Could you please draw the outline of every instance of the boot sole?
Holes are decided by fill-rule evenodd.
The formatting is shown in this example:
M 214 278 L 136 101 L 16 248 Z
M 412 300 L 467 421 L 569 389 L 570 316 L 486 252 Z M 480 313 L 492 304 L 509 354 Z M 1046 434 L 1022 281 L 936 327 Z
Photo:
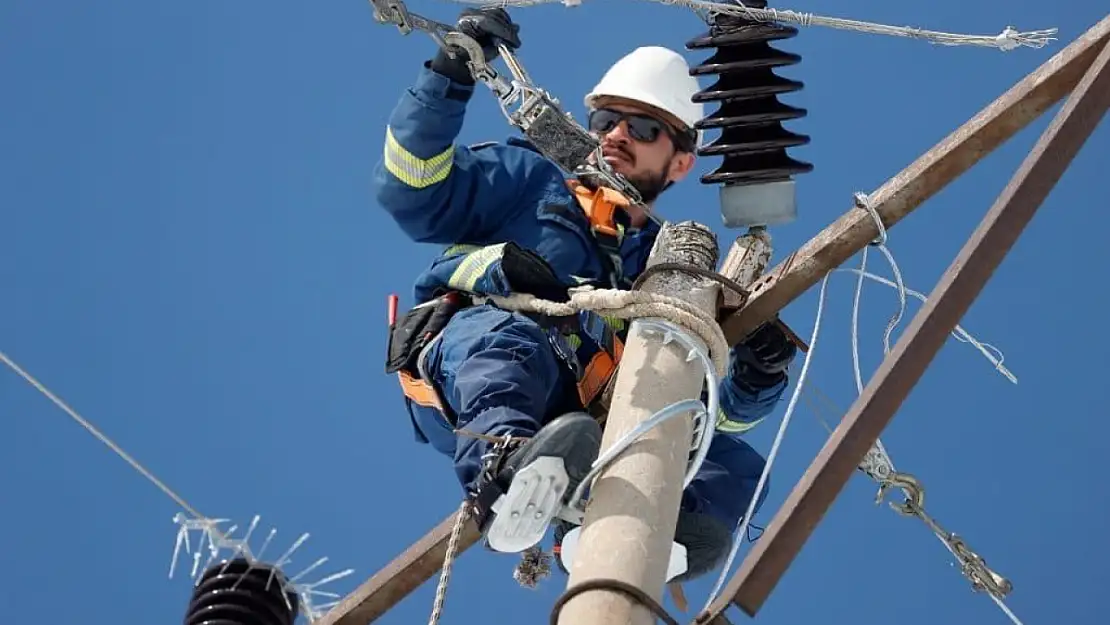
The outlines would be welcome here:
M 519 464 L 522 468 L 516 472 L 506 493 L 490 506 L 495 515 L 486 533 L 487 544 L 495 551 L 510 553 L 519 552 L 533 546 L 542 540 L 550 523 L 565 505 L 565 498 L 587 474 L 600 452 L 601 429 L 593 418 L 584 414 L 575 414 L 562 417 L 541 430 L 522 454 Z

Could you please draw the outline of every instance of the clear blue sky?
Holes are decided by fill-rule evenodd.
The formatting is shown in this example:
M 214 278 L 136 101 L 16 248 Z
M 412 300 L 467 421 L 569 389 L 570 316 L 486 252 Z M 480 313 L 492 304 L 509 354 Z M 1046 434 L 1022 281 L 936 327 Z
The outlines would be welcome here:
M 310 531 L 291 572 L 327 555 L 326 573 L 353 566 L 357 573 L 330 588 L 347 593 L 457 507 L 460 496 L 447 460 L 414 443 L 394 379 L 383 374 L 386 296 L 398 291 L 407 303 L 413 277 L 437 250 L 409 242 L 371 199 L 370 172 L 380 155 L 387 114 L 435 44 L 375 23 L 367 2 L 7 0 L 0 5 L 0 347 L 97 424 L 205 514 L 278 527 L 272 553 Z M 1002 349 L 1020 384 L 1012 385 L 966 344 L 949 342 L 884 436 L 896 464 L 925 481 L 928 509 L 1017 585 L 1009 604 L 1029 624 L 1096 624 L 1108 547 L 1105 532 L 1103 387 L 1106 377 L 1105 297 L 1097 285 L 1107 266 L 1105 195 L 1110 126 L 1103 122 L 963 323 L 973 335 Z M 800 219 L 775 231 L 776 262 L 849 208 L 854 191 L 871 191 L 1106 14 L 1105 4 L 1092 0 L 1048 4 L 1026 0 L 938 1 L 923 3 L 849 1 L 775 6 L 948 31 L 995 34 L 1009 23 L 1023 30 L 1059 26 L 1061 39 L 1043 50 L 933 47 L 926 42 L 810 27 L 780 47 L 804 58 L 783 74 L 806 82 L 805 90 L 786 99 L 811 113 L 789 127 L 814 137 L 811 145 L 792 153 L 817 167 L 799 180 Z M 185 578 L 167 579 L 178 507 L 16 375 L 0 371 L 0 534 L 5 537 L 0 604 L 5 623 L 179 623 L 189 590 Z M 837 622 L 864 625 L 1008 622 L 985 596 L 973 594 L 941 546 L 920 523 L 873 504 L 874 486 L 854 477 L 757 619 L 765 623 Z M 574 10 L 558 5 L 518 9 L 526 68 L 581 118 L 581 98 L 610 63 L 639 44 L 681 47 L 705 28 L 685 9 L 640 2 L 590 1 Z M 1046 116 L 890 232 L 908 286 L 928 292 L 1046 124 Z M 472 550 L 458 562 L 442 623 L 472 623 L 480 610 L 496 610 L 495 622 L 542 622 L 566 580 L 557 574 L 531 593 L 510 578 L 517 557 Z M 835 275 L 810 381 L 845 409 L 855 396 L 848 333 L 854 278 Z M 765 524 L 827 435 L 803 403 L 791 426 L 759 524 Z M 734 234 L 719 226 L 716 189 L 690 181 L 668 192 L 658 208 L 668 217 L 710 222 L 726 243 Z M 882 329 L 898 303 L 892 290 L 869 283 L 864 293 L 861 340 L 865 377 L 880 362 Z M 461 140 L 503 138 L 510 131 L 487 92 L 477 93 Z M 426 622 L 435 582 L 427 584 L 378 622 L 388 625 Z M 785 310 L 785 320 L 806 337 L 813 328 L 816 288 Z M 459 5 L 421 0 L 412 9 L 449 22 Z M 688 586 L 691 603 L 700 608 L 712 579 Z M 753 443 L 767 450 L 778 421 L 753 434 Z M 871 254 L 869 266 L 889 276 L 880 254 Z

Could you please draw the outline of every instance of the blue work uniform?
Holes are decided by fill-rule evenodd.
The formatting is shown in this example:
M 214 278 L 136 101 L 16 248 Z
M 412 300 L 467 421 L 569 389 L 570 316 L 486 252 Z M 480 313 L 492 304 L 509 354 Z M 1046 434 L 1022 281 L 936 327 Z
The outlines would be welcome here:
M 406 90 L 389 117 L 383 156 L 373 173 L 377 200 L 412 241 L 445 245 L 444 251 L 417 279 L 413 293 L 417 303 L 427 302 L 444 289 L 508 296 L 510 287 L 498 264 L 506 242 L 539 253 L 567 286 L 586 282 L 607 285 L 606 254 L 596 245 L 589 221 L 562 171 L 523 141 L 512 139 L 467 147 L 456 143 L 474 86 L 457 83 L 432 71 L 426 63 L 412 87 Z M 440 410 L 405 398 L 417 439 L 452 458 L 461 486 L 474 489 L 489 442 L 452 431 L 456 428 L 491 436 L 531 436 L 546 422 L 580 406 L 576 385 L 584 363 L 603 346 L 599 332 L 585 332 L 568 346 L 529 315 L 480 304 L 457 311 L 423 359 L 423 373 L 449 407 L 450 419 Z M 784 379 L 765 389 L 734 379 L 731 369 L 720 385 L 721 410 L 713 443 L 696 479 L 687 487 L 682 500 L 682 511 L 708 514 L 732 529 L 739 522 L 753 495 L 766 460 L 740 437 L 772 411 L 788 384 Z M 652 222 L 639 229 L 624 227 L 618 248 L 623 276 L 633 278 L 643 271 L 659 228 Z

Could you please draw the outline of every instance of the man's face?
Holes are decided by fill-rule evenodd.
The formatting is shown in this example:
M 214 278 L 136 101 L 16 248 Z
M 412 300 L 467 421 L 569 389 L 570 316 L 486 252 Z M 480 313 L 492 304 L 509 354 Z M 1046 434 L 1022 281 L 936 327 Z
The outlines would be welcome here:
M 589 129 L 601 142 L 603 158 L 612 169 L 626 178 L 641 194 L 645 204 L 651 204 L 669 182 L 676 182 L 684 178 L 693 166 L 694 156 L 691 152 L 679 150 L 673 138 L 678 130 L 644 108 L 629 102 L 602 102 L 590 115 Z

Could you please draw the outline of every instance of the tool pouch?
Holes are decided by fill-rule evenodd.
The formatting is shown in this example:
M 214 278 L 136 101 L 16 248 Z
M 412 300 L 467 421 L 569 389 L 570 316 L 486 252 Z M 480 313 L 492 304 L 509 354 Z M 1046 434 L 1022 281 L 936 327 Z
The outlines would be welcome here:
M 386 373 L 391 374 L 404 370 L 413 375 L 417 375 L 417 359 L 422 349 L 443 330 L 455 313 L 466 306 L 466 298 L 459 293 L 450 292 L 426 303 L 415 307 L 406 312 L 391 329 L 387 346 Z

